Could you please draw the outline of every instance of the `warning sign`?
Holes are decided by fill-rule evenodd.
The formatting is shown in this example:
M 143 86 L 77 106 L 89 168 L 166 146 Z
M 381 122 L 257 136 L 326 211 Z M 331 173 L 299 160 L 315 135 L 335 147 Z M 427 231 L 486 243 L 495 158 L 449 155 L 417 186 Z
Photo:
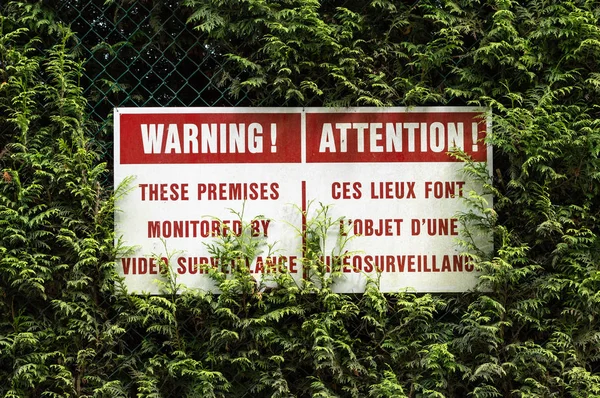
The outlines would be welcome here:
M 131 291 L 159 293 L 160 257 L 183 285 L 215 291 L 214 283 L 207 275 L 206 266 L 228 268 L 211 256 L 209 246 L 219 239 L 239 236 L 246 230 L 267 245 L 248 265 L 249 270 L 258 280 L 272 270 L 264 264 L 279 264 L 298 280 L 306 276 L 302 266 L 307 243 L 306 225 L 325 207 L 332 222 L 321 242 L 323 265 L 341 267 L 342 276 L 334 287 L 338 292 L 362 292 L 368 278 L 378 277 L 382 291 L 456 292 L 470 289 L 476 284 L 477 274 L 457 243 L 462 232 L 456 214 L 469 210 L 462 198 L 472 190 L 480 192 L 482 187 L 467 179 L 462 171 L 463 165 L 448 153 L 459 148 L 477 162 L 486 162 L 491 171 L 491 149 L 483 142 L 490 127 L 488 114 L 480 108 L 437 107 L 429 108 L 115 108 L 115 186 L 126 180 L 131 181 L 129 193 L 118 200 L 115 224 L 117 236 L 134 251 L 118 259 L 117 268 Z M 489 236 L 480 236 L 478 243 L 483 247 L 489 246 Z

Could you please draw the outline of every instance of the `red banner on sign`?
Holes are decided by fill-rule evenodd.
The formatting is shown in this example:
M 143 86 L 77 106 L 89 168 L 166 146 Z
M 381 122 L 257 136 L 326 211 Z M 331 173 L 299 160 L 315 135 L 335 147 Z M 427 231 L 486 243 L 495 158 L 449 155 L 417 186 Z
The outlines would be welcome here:
M 121 164 L 202 163 L 299 163 L 301 159 L 301 117 L 299 113 L 155 113 L 148 114 L 132 113 L 119 114 L 120 132 L 120 160 Z
M 484 142 L 486 123 L 481 114 L 475 112 L 421 113 L 415 112 L 341 113 L 306 113 L 307 148 L 307 163 L 344 162 L 450 162 L 456 160 L 447 154 L 455 148 L 459 148 L 471 156 L 476 161 L 487 161 L 487 149 Z

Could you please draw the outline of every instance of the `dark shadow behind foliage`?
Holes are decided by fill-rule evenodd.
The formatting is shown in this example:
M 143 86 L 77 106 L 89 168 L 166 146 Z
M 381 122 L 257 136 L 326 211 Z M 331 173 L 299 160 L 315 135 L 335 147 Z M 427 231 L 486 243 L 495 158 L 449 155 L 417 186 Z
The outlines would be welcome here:
M 600 6 L 594 1 L 475 2 L 303 1 L 165 0 L 161 1 L 47 0 L 39 2 L 11 1 L 0 4 L 0 381 L 0 392 L 6 396 L 137 396 L 462 397 L 547 396 L 580 397 L 600 396 L 599 360 L 600 248 L 600 114 L 597 100 L 600 88 Z M 279 289 L 260 292 L 244 273 L 228 283 L 217 273 L 224 294 L 216 296 L 196 292 L 174 295 L 175 287 L 166 283 L 164 296 L 127 296 L 114 273 L 111 112 L 114 106 L 341 106 L 483 105 L 493 110 L 494 179 L 488 187 L 495 195 L 494 211 L 481 221 L 463 217 L 470 226 L 479 221 L 494 229 L 494 258 L 473 255 L 484 274 L 481 281 L 491 291 L 456 295 L 380 294 L 373 284 L 364 295 L 341 295 L 308 284 L 300 288 L 282 274 Z M 480 172 L 467 164 L 467 171 L 482 178 Z

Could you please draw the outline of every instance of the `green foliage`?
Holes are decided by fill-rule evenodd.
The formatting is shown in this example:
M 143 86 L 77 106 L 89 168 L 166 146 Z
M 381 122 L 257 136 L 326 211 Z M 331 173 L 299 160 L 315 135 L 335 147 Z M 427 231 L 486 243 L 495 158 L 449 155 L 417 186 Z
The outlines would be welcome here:
M 383 0 L 357 1 L 184 0 L 185 9 L 168 0 L 140 2 L 68 1 L 11 1 L 0 4 L 0 381 L 0 392 L 7 397 L 70 396 L 123 397 L 201 396 L 346 397 L 600 397 L 600 109 L 596 103 L 600 89 L 600 7 L 594 1 L 422 1 L 410 3 Z M 283 271 L 258 284 L 245 268 L 246 261 L 272 249 L 246 234 L 215 241 L 210 250 L 225 263 L 240 262 L 229 274 L 209 269 L 220 295 L 185 289 L 167 271 L 161 296 L 128 295 L 114 271 L 115 241 L 112 229 L 114 201 L 109 185 L 110 167 L 100 161 L 106 150 L 89 110 L 107 106 L 106 97 L 121 103 L 184 104 L 213 103 L 215 86 L 254 105 L 477 105 L 491 108 L 493 132 L 487 137 L 495 152 L 493 179 L 459 153 L 469 177 L 482 180 L 485 192 L 472 192 L 465 200 L 477 211 L 459 215 L 465 231 L 465 248 L 482 274 L 480 291 L 456 295 L 396 293 L 382 295 L 373 279 L 363 295 L 340 295 L 330 289 L 338 271 L 328 272 L 320 256 L 344 252 L 325 245 L 328 229 L 337 223 L 322 205 L 305 229 L 307 279 L 300 284 Z M 491 257 L 468 238 L 477 228 L 492 229 L 495 248 Z M 180 80 L 193 81 L 201 70 L 201 85 L 190 95 L 179 89 Z M 114 28 L 98 43 L 90 39 L 90 25 L 103 34 L 112 22 Z M 59 22 L 62 13 L 74 18 L 71 29 Z M 93 56 L 85 71 L 80 54 Z M 488 194 L 493 195 L 493 209 L 487 209 Z M 186 30 L 196 26 L 198 37 Z

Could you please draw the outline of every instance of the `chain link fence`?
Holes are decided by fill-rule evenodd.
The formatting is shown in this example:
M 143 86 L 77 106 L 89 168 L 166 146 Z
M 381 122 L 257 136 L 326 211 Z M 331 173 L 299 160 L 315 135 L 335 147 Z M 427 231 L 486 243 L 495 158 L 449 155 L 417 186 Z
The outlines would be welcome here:
M 91 115 L 100 125 L 97 135 L 97 141 L 104 149 L 105 161 L 112 160 L 112 111 L 114 107 L 163 107 L 248 106 L 250 101 L 246 97 L 235 98 L 214 78 L 222 73 L 226 61 L 216 49 L 207 44 L 204 36 L 186 23 L 189 12 L 178 0 L 158 1 L 154 0 L 107 2 L 100 0 L 58 2 L 55 6 L 57 14 L 76 34 L 76 51 L 85 61 L 82 85 L 90 107 Z
M 192 11 L 179 0 L 73 0 L 62 2 L 50 0 L 59 17 L 76 33 L 76 51 L 85 61 L 83 87 L 94 119 L 101 124 L 97 134 L 97 142 L 104 148 L 105 160 L 110 161 L 112 150 L 112 111 L 114 107 L 178 107 L 281 106 L 299 105 L 295 99 L 281 100 L 277 104 L 269 93 L 262 93 L 259 97 L 241 91 L 241 95 L 233 94 L 230 83 L 248 78 L 248 71 L 235 72 L 239 67 L 228 67 L 227 49 L 221 48 L 188 21 Z M 394 55 L 407 58 L 403 62 L 388 64 L 385 55 L 374 52 L 376 58 L 369 67 L 374 67 L 371 78 L 376 79 L 377 72 L 383 72 L 397 82 L 407 80 L 379 95 L 391 95 L 393 105 L 413 105 L 410 95 L 397 92 L 399 87 L 418 94 L 430 90 L 433 99 L 418 100 L 414 104 L 465 105 L 466 101 L 445 90 L 456 83 L 455 70 L 465 66 L 465 56 L 452 57 L 453 67 L 438 67 L 429 54 L 412 48 L 412 55 Z M 413 40 L 405 36 L 416 34 L 419 40 L 430 35 L 419 31 L 428 27 L 427 17 L 417 21 L 409 20 L 417 17 L 408 15 L 405 27 L 397 27 L 401 41 Z M 372 14 L 368 2 L 341 2 L 322 3 L 320 12 L 333 15 L 336 9 L 346 6 L 358 13 Z M 315 84 L 332 92 L 343 90 L 343 84 L 337 81 L 330 76 L 316 76 Z M 314 93 L 306 93 L 301 105 L 322 106 L 325 99 Z M 454 44 L 441 40 L 427 44 L 431 50 Z M 479 41 L 474 37 L 466 37 L 463 47 L 469 49 Z M 408 45 L 415 47 L 425 43 L 415 42 Z M 374 88 L 380 84 L 372 81 Z M 438 28 L 431 25 L 432 32 Z

